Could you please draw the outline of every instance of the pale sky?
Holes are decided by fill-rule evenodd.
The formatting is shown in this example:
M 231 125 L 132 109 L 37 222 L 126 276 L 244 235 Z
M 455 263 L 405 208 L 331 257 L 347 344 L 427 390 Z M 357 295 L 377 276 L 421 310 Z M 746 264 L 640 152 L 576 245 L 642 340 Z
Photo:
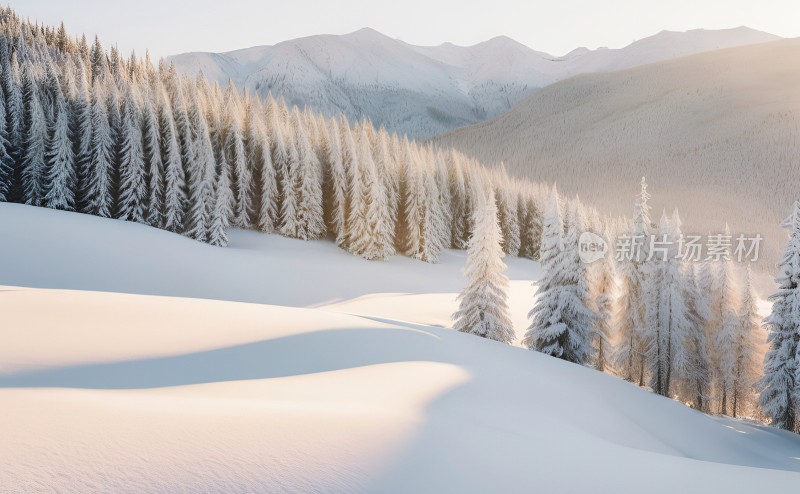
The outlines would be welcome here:
M 366 26 L 413 44 L 436 45 L 447 41 L 462 45 L 471 45 L 498 35 L 506 35 L 536 50 L 562 55 L 579 46 L 618 48 L 663 30 L 718 29 L 744 25 L 786 37 L 800 37 L 800 1 L 795 0 L 520 0 L 395 0 L 388 2 L 373 0 L 123 0 L 7 0 L 20 15 L 55 25 L 63 20 L 71 33 L 98 34 L 105 46 L 115 43 L 127 54 L 132 48 L 142 53 L 146 47 L 156 57 L 191 51 L 224 51 L 260 45 L 268 45 L 289 39 L 316 34 L 344 34 Z

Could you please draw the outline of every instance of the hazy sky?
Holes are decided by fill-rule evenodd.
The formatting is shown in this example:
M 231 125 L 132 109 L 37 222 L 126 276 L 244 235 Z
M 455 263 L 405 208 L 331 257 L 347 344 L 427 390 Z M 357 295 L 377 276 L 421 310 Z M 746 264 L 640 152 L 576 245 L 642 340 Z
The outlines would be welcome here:
M 744 25 L 787 37 L 800 36 L 800 2 L 793 0 L 553 0 L 546 1 L 512 0 L 395 0 L 388 2 L 372 0 L 214 0 L 8 0 L 19 14 L 51 24 L 64 21 L 69 31 L 76 33 L 99 34 L 105 45 L 115 43 L 124 51 L 149 49 L 155 57 L 191 51 L 224 51 L 258 45 L 272 44 L 288 39 L 320 33 L 343 34 L 367 26 L 414 44 L 435 45 L 448 41 L 463 45 L 473 44 L 498 35 L 507 35 L 535 49 L 561 56 L 576 47 L 619 47 L 662 30 L 715 29 Z

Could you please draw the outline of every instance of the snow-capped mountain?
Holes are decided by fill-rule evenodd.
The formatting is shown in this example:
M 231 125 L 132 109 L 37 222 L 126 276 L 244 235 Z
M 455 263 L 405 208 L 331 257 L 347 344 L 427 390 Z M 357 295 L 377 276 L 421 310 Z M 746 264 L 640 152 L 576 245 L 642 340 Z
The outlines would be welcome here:
M 743 27 L 733 29 L 713 31 L 662 32 L 621 49 L 576 49 L 561 58 L 535 51 L 507 37 L 499 37 L 468 47 L 458 46 L 448 43 L 433 47 L 414 46 L 367 28 L 345 35 L 320 35 L 291 40 L 271 46 L 261 46 L 224 53 L 188 53 L 168 58 L 181 73 L 194 75 L 201 71 L 209 78 L 225 85 L 230 79 L 239 87 L 263 95 L 270 91 L 275 95 L 284 97 L 290 104 L 306 105 L 329 114 L 343 113 L 351 119 L 369 118 L 391 130 L 417 137 L 426 137 L 460 126 L 476 123 L 500 114 L 537 89 L 580 73 L 614 70 L 705 51 L 775 40 L 776 36 Z
M 762 233 L 766 239 L 761 252 L 766 266 L 778 260 L 786 234 L 777 225 L 789 212 L 800 188 L 797 167 L 800 157 L 800 38 L 704 53 L 611 73 L 581 75 L 544 88 L 496 119 L 435 137 L 434 142 L 443 146 L 452 146 L 487 163 L 504 162 L 509 172 L 535 180 L 558 183 L 559 190 L 568 196 L 576 194 L 608 213 L 630 215 L 641 176 L 646 176 L 653 196 L 654 216 L 678 207 L 686 223 L 684 230 L 700 233 L 722 232 L 727 221 L 734 232 Z

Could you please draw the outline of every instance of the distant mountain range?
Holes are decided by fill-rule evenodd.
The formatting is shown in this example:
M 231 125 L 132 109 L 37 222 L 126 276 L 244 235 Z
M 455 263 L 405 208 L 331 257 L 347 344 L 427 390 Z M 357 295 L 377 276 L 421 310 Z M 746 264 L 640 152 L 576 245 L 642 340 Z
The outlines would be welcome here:
M 723 30 L 664 31 L 620 49 L 576 49 L 561 58 L 533 50 L 507 37 L 498 37 L 466 48 L 448 43 L 433 47 L 414 46 L 367 28 L 345 35 L 320 35 L 224 53 L 187 53 L 168 58 L 181 73 L 194 75 L 201 71 L 209 78 L 225 85 L 230 79 L 239 87 L 264 96 L 270 91 L 277 97 L 282 96 L 291 104 L 306 105 L 330 115 L 342 113 L 354 120 L 366 117 L 390 130 L 422 138 L 495 117 L 538 89 L 580 73 L 611 71 L 706 51 L 777 40 L 777 36 L 743 27 Z
M 570 196 L 576 194 L 606 213 L 631 215 L 640 177 L 647 176 L 653 198 L 653 217 L 657 221 L 663 209 L 679 208 L 685 221 L 684 231 L 702 234 L 723 232 L 726 221 L 734 232 L 761 233 L 765 238 L 761 256 L 768 264 L 777 261 L 787 235 L 778 226 L 800 194 L 800 38 L 715 51 L 610 73 L 582 75 L 550 85 L 521 102 L 497 119 L 435 137 L 434 143 L 454 147 L 487 163 L 503 162 L 511 173 L 544 182 L 558 181 L 559 190 Z

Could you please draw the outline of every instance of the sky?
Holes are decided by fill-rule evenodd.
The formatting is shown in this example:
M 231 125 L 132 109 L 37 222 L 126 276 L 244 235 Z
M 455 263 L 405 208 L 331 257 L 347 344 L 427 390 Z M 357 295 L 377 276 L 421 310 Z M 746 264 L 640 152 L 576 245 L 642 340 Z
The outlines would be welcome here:
M 70 33 L 98 34 L 105 45 L 115 44 L 126 53 L 133 49 L 141 53 L 147 48 L 155 58 L 191 51 L 219 52 L 260 45 L 268 45 L 289 39 L 316 34 L 345 34 L 366 26 L 413 44 L 432 45 L 450 42 L 460 45 L 470 45 L 501 35 L 508 36 L 534 49 L 559 56 L 581 46 L 618 48 L 663 30 L 716 29 L 746 26 L 786 37 L 800 37 L 800 3 L 796 0 L 487 0 L 404 0 L 388 2 L 373 0 L 121 0 L 6 0 L 20 15 L 55 26 L 63 20 Z

